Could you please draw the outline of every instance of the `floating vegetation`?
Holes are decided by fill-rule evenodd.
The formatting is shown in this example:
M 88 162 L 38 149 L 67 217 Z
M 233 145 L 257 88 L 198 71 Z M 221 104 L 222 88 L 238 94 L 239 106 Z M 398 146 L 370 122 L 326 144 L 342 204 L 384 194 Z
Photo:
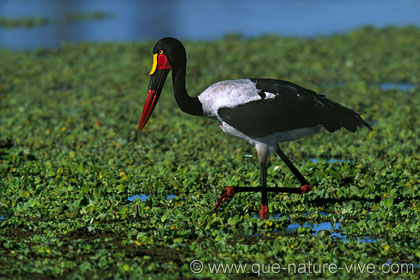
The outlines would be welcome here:
M 64 44 L 58 49 L 21 52 L 0 49 L 0 274 L 2 278 L 139 279 L 211 279 L 253 277 L 257 274 L 212 274 L 207 267 L 198 275 L 190 272 L 190 262 L 200 259 L 203 264 L 231 263 L 264 264 L 335 263 L 339 267 L 353 263 L 380 265 L 406 263 L 416 264 L 414 272 L 395 274 L 357 274 L 340 271 L 333 275 L 289 275 L 286 270 L 275 274 L 263 274 L 260 278 L 286 278 L 336 277 L 340 279 L 396 277 L 418 279 L 420 215 L 420 88 L 383 90 L 379 85 L 385 82 L 420 84 L 420 28 L 410 27 L 381 29 L 362 28 L 349 33 L 310 39 L 271 36 L 249 39 L 230 37 L 214 42 L 184 42 L 188 51 L 187 87 L 191 95 L 196 95 L 216 81 L 256 76 L 289 80 L 312 89 L 362 113 L 364 118 L 375 122 L 372 131 L 323 133 L 281 145 L 285 152 L 314 186 L 314 190 L 306 195 L 278 194 L 269 198 L 271 219 L 262 221 L 257 216 L 261 200 L 259 194 L 239 194 L 216 214 L 212 210 L 217 197 L 228 185 L 258 186 L 259 176 L 254 148 L 243 141 L 224 135 L 217 122 L 183 114 L 174 101 L 170 83 L 165 87 L 153 117 L 135 142 L 134 138 L 149 81 L 153 42 L 121 43 L 90 43 Z M 298 187 L 298 183 L 279 158 L 273 156 L 269 159 L 268 186 Z
M 71 22 L 93 20 L 102 20 L 111 18 L 112 14 L 106 12 L 99 11 L 95 12 L 75 13 L 71 13 L 65 14 L 62 18 L 58 18 L 34 17 L 24 17 L 20 18 L 0 17 L 0 27 L 9 28 L 32 28 L 37 27 L 44 26 L 48 24 L 53 24 L 63 20 Z
M 70 21 L 77 21 L 96 20 L 102 20 L 107 19 L 112 17 L 112 15 L 113 14 L 99 11 L 97 12 L 88 12 L 82 13 L 84 12 L 73 13 L 69 13 L 64 16 L 64 19 Z
M 29 28 L 43 26 L 49 23 L 48 19 L 44 17 L 32 17 L 14 18 L 4 17 L 0 16 L 0 27 L 9 28 Z

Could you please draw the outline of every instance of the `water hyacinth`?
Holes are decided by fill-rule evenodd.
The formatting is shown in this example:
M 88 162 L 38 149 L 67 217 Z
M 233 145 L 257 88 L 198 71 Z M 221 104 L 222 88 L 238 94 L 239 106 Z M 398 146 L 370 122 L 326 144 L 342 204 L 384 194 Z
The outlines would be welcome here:
M 240 194 L 217 213 L 211 212 L 218 194 L 228 185 L 259 185 L 253 147 L 242 141 L 224 135 L 213 121 L 187 116 L 178 109 L 171 94 L 163 94 L 144 134 L 134 141 L 139 115 L 148 85 L 152 42 L 126 43 L 88 43 L 64 44 L 58 49 L 41 49 L 24 52 L 0 50 L 0 251 L 1 275 L 5 277 L 64 278 L 156 278 L 160 279 L 242 277 L 241 273 L 213 274 L 207 264 L 227 263 L 270 264 L 335 263 L 340 267 L 357 262 L 368 264 L 418 263 L 420 258 L 418 235 L 420 228 L 419 125 L 420 87 L 383 89 L 379 85 L 385 83 L 418 85 L 420 81 L 420 28 L 410 27 L 381 29 L 363 28 L 345 34 L 309 39 L 300 39 L 271 36 L 249 39 L 233 37 L 213 42 L 184 42 L 188 50 L 189 94 L 196 95 L 214 81 L 255 76 L 290 80 L 314 90 L 361 112 L 365 119 L 374 121 L 373 131 L 360 131 L 357 136 L 341 131 L 335 134 L 325 133 L 282 145 L 285 152 L 292 151 L 292 160 L 303 173 L 313 179 L 314 190 L 307 195 L 279 194 L 270 197 L 270 212 L 279 214 L 263 221 L 257 218 L 260 194 Z M 298 187 L 298 183 L 279 158 L 270 157 L 268 186 Z M 369 278 L 369 274 L 353 274 L 340 271 L 336 275 L 342 279 Z M 199 259 L 205 266 L 201 274 L 193 274 L 190 264 Z M 261 277 L 288 278 L 287 271 L 265 275 Z M 418 265 L 416 271 L 397 275 L 411 279 L 417 279 Z M 294 274 L 297 279 L 306 275 Z M 396 275 L 377 274 L 388 277 Z

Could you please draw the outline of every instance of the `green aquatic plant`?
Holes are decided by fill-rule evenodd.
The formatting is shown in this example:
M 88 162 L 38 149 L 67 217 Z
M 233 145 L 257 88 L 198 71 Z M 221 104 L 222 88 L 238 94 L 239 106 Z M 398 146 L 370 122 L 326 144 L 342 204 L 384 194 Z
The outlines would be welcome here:
M 82 13 L 84 12 L 72 13 L 67 13 L 64 17 L 65 20 L 72 21 L 76 21 L 95 20 L 103 20 L 112 17 L 112 14 L 100 11 L 96 11 L 98 12 L 88 12 Z
M 47 25 L 49 21 L 47 18 L 43 17 L 30 17 L 16 18 L 4 17 L 0 17 L 0 27 L 9 28 L 16 28 L 20 27 L 29 28 Z
M 340 132 L 332 135 L 325 133 L 282 145 L 305 176 L 313 178 L 314 190 L 307 195 L 281 194 L 270 197 L 270 211 L 276 219 L 261 221 L 257 216 L 260 195 L 240 194 L 216 214 L 212 210 L 218 194 L 228 185 L 258 185 L 258 169 L 253 148 L 243 141 L 224 135 L 213 121 L 186 115 L 179 110 L 170 92 L 170 85 L 165 87 L 155 114 L 141 137 L 133 141 L 148 85 L 153 42 L 123 43 L 90 43 L 64 44 L 58 49 L 42 49 L 24 52 L 0 50 L 0 206 L 0 275 L 5 278 L 148 278 L 152 279 L 261 277 L 266 278 L 289 278 L 336 277 L 342 279 L 396 278 L 418 279 L 420 255 L 418 233 L 420 229 L 420 157 L 419 153 L 420 63 L 420 28 L 410 27 L 376 29 L 366 27 L 348 33 L 310 39 L 270 36 L 248 39 L 232 36 L 213 42 L 184 42 L 188 51 L 188 88 L 191 95 L 197 94 L 216 81 L 254 76 L 290 80 L 312 89 L 362 113 L 373 125 L 373 131 L 362 131 L 356 135 Z M 334 273 L 307 274 L 284 270 L 266 273 L 268 265 L 310 265 L 332 263 L 344 269 Z M 271 157 L 268 186 L 298 187 L 297 182 L 279 159 Z M 344 268 L 353 264 L 371 264 L 378 267 L 400 263 L 417 265 L 415 269 L 396 273 L 347 273 Z M 256 264 L 253 271 L 215 274 L 207 265 L 218 264 Z M 383 82 L 413 84 L 409 89 L 380 89 Z M 198 259 L 205 265 L 202 272 L 195 274 L 190 269 L 199 267 Z M 147 194 L 130 202 L 129 196 Z M 319 224 L 331 226 L 319 231 Z
M 99 11 L 94 12 L 90 12 L 68 13 L 60 18 L 56 19 L 44 17 L 22 17 L 18 18 L 6 17 L 0 16 L 0 27 L 9 28 L 31 28 L 43 26 L 56 23 L 61 20 L 64 20 L 70 22 L 82 21 L 93 20 L 102 20 L 110 18 L 114 15 L 110 13 Z

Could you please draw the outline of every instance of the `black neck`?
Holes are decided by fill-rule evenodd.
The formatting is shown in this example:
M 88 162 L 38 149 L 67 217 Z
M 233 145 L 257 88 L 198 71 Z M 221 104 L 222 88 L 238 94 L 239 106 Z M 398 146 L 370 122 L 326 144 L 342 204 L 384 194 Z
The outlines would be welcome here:
M 201 116 L 203 115 L 203 111 L 201 102 L 199 101 L 197 97 L 190 97 L 187 92 L 185 84 L 186 68 L 185 66 L 181 68 L 173 69 L 173 84 L 175 100 L 182 111 L 189 114 Z

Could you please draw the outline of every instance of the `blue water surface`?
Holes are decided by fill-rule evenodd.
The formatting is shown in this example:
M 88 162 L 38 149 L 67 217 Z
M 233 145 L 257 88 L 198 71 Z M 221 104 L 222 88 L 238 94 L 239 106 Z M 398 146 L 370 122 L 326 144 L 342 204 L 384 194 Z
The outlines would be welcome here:
M 139 199 L 144 202 L 150 197 L 150 195 L 140 194 L 135 194 L 137 195 L 133 195 L 128 197 L 128 201 L 132 201 L 131 202 L 135 200 L 135 199 Z M 166 198 L 166 200 L 170 200 L 176 198 L 176 195 L 167 195 Z
M 193 40 L 218 40 L 231 32 L 247 37 L 252 37 L 270 34 L 289 36 L 310 37 L 346 32 L 364 25 L 383 27 L 391 25 L 420 25 L 420 0 L 356 0 L 348 1 L 326 0 L 265 0 L 261 1 L 245 0 L 238 1 L 234 0 L 156 0 L 152 1 L 84 0 L 61 1 L 45 0 L 0 0 L 0 17 L 46 17 L 49 21 L 48 25 L 32 28 L 15 28 L 9 29 L 0 27 L 0 47 L 18 50 L 24 50 L 42 47 L 51 48 L 58 47 L 62 41 L 78 42 L 83 41 L 101 42 L 106 41 L 136 41 L 148 39 L 155 40 L 165 36 L 170 36 Z M 64 16 L 70 13 L 90 13 L 99 11 L 113 16 L 100 20 L 66 21 Z
M 347 242 L 348 240 L 346 235 L 341 233 L 340 224 L 342 223 L 336 223 L 334 224 L 329 222 L 317 223 L 312 224 L 307 222 L 306 222 L 302 224 L 289 224 L 289 225 L 286 230 L 290 232 L 294 230 L 297 230 L 301 227 L 311 228 L 313 231 L 313 236 L 317 236 L 320 231 L 332 231 L 331 236 L 337 239 L 344 240 L 342 241 Z M 376 242 L 380 239 L 375 239 L 367 236 L 362 238 L 358 237 L 357 240 L 360 242 L 365 242 L 369 243 L 374 242 Z
M 135 199 L 139 199 L 144 202 L 145 201 L 151 196 L 149 195 L 142 194 L 140 195 L 135 195 L 128 197 L 129 202 L 130 201 L 134 201 Z
M 405 83 L 397 83 L 389 82 L 385 82 L 380 84 L 380 88 L 384 91 L 392 90 L 409 91 L 414 88 L 418 87 L 419 86 L 415 84 Z

